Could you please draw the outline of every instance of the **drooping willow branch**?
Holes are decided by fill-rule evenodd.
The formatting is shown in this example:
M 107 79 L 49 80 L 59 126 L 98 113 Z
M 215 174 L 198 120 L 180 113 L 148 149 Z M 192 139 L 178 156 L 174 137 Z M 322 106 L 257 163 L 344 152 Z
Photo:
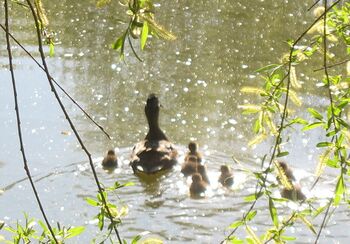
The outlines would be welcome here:
M 284 82 L 285 78 L 289 78 L 287 80 L 286 92 L 283 111 L 279 128 L 278 133 L 276 137 L 275 142 L 268 165 L 264 171 L 263 184 L 259 184 L 257 181 L 257 186 L 259 186 L 259 190 L 257 191 L 255 195 L 260 196 L 266 186 L 264 182 L 266 182 L 268 176 L 274 159 L 278 148 L 280 144 L 282 133 L 284 129 L 284 124 L 287 117 L 287 108 L 289 99 L 289 95 L 291 80 L 291 71 L 293 60 L 293 54 L 296 46 L 309 31 L 312 27 L 316 25 L 318 21 L 320 21 L 334 6 L 338 4 L 341 0 L 336 0 L 330 7 L 325 9 L 324 13 L 317 18 L 298 38 L 294 41 L 290 49 L 288 64 L 287 75 L 281 80 L 277 86 L 280 86 Z M 258 196 L 251 205 L 248 210 L 243 215 L 242 220 L 245 220 L 254 208 L 258 200 Z M 230 233 L 221 243 L 225 243 L 225 240 L 229 240 L 231 237 L 237 230 L 240 226 L 236 226 Z
M 115 233 L 116 233 L 119 243 L 122 244 L 122 241 L 117 228 L 114 223 L 113 216 L 109 208 L 105 197 L 103 188 L 102 188 L 100 183 L 95 169 L 93 163 L 92 159 L 91 154 L 86 147 L 81 138 L 64 106 L 51 79 L 51 75 L 50 75 L 46 61 L 45 54 L 44 54 L 39 21 L 36 12 L 30 0 L 26 0 L 32 13 L 36 28 L 37 36 L 38 41 L 39 51 L 44 69 L 49 83 L 52 91 L 59 105 L 67 120 L 77 139 L 82 149 L 86 154 L 88 158 L 91 169 L 99 192 L 105 209 L 113 227 Z
M 91 117 L 71 95 L 57 82 L 54 78 L 50 76 L 50 78 L 61 91 L 78 107 L 92 123 L 94 123 L 110 140 L 111 138 L 110 136 L 103 127 Z M 44 71 L 45 73 L 45 69 L 22 44 L 10 33 L 8 33 L 11 38 L 15 41 L 17 45 L 19 45 L 24 52 Z M 7 34 L 7 32 L 5 28 L 1 23 L 0 26 Z
M 52 228 L 49 222 L 45 212 L 38 193 L 34 184 L 28 164 L 24 147 L 21 124 L 19 108 L 17 96 L 17 90 L 15 77 L 12 60 L 12 55 L 10 39 L 9 34 L 9 22 L 8 5 L 8 1 L 6 0 L 4 1 L 5 17 L 6 41 L 7 45 L 8 57 L 12 83 L 14 100 L 15 104 L 15 108 L 17 124 L 18 135 L 20 144 L 20 150 L 23 158 L 24 168 L 30 183 L 33 191 L 40 210 L 42 215 L 54 241 L 58 243 Z

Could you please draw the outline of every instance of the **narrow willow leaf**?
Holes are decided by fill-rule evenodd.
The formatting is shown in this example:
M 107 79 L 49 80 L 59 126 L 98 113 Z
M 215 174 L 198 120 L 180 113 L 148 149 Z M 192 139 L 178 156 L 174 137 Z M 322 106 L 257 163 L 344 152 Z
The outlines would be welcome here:
M 142 238 L 141 235 L 138 235 L 134 237 L 131 243 L 132 244 L 137 244 L 140 239 Z
M 269 199 L 269 209 L 271 217 L 276 228 L 278 228 L 279 224 L 278 218 L 277 211 L 274 204 L 273 200 L 270 196 Z
M 271 64 L 266 66 L 265 66 L 254 71 L 258 73 L 259 73 L 272 70 L 274 69 L 278 69 L 278 68 L 282 67 L 282 65 L 276 64 Z
M 282 240 L 288 241 L 292 241 L 296 240 L 296 237 L 290 236 L 280 236 Z
M 327 164 L 328 159 L 329 161 L 330 156 L 333 151 L 333 148 L 329 147 L 331 148 L 326 149 L 320 156 L 319 161 L 316 168 L 315 173 L 316 177 L 318 177 L 323 174 L 324 169 Z
M 259 95 L 262 94 L 266 94 L 265 90 L 261 89 L 262 88 L 254 87 L 246 86 L 241 88 L 241 92 L 246 93 L 251 93 Z
M 229 228 L 234 229 L 244 224 L 243 223 L 242 221 L 236 221 L 232 223 L 229 227 Z
M 5 223 L 4 221 L 0 220 L 0 230 L 4 227 Z
M 258 105 L 248 104 L 244 104 L 246 105 L 238 105 L 238 108 L 243 109 L 243 114 L 248 114 L 260 112 L 262 109 L 262 107 Z
M 246 215 L 245 220 L 245 221 L 249 222 L 250 221 L 256 216 L 257 212 L 257 210 L 253 210 L 251 211 Z
M 97 206 L 100 204 L 98 202 L 91 198 L 87 197 L 86 199 L 85 197 L 85 201 L 90 205 L 93 206 Z
M 253 243 L 256 244 L 262 244 L 262 243 L 258 237 L 255 233 L 250 227 L 251 226 L 246 226 L 246 231 L 251 238 L 253 239 Z
M 267 134 L 265 133 L 260 133 L 251 140 L 248 142 L 248 146 L 251 146 L 256 145 L 260 143 L 266 139 L 267 138 Z
M 290 70 L 290 79 L 292 87 L 299 89 L 303 86 L 301 84 L 297 79 L 296 70 L 295 66 L 292 66 Z
M 309 108 L 307 109 L 308 111 L 312 116 L 313 117 L 318 120 L 323 120 L 323 116 L 316 110 L 312 108 Z
M 293 189 L 293 186 L 291 182 L 288 178 L 285 171 L 284 170 L 280 165 L 278 161 L 276 160 L 273 162 L 277 171 L 276 174 L 281 183 L 286 189 L 291 190 Z
M 287 151 L 283 151 L 285 152 L 280 152 L 275 156 L 278 157 L 283 157 L 289 155 L 289 152 Z
M 300 107 L 302 105 L 302 101 L 300 99 L 294 91 L 290 90 L 289 93 L 291 101 L 296 105 Z
M 160 239 L 152 237 L 148 238 L 139 242 L 141 244 L 163 244 L 164 242 Z
M 257 195 L 255 194 L 251 194 L 249 195 L 245 197 L 244 196 L 244 201 L 248 202 L 255 201 L 257 199 Z
M 310 130 L 324 125 L 324 122 L 315 122 L 310 124 L 309 124 L 302 129 L 304 131 Z
M 333 143 L 329 142 L 321 142 L 317 144 L 316 147 L 328 147 L 333 145 Z
M 145 21 L 143 22 L 148 22 L 148 25 L 150 30 L 155 32 L 156 35 L 166 40 L 170 40 L 171 41 L 176 40 L 176 36 L 172 33 L 156 22 L 153 18 L 148 15 L 144 14 L 139 16 Z
M 259 117 L 255 120 L 253 130 L 255 134 L 259 133 L 261 128 L 262 128 L 262 118 L 263 112 L 260 112 L 259 115 Z
M 122 49 L 123 46 L 125 41 L 126 35 L 126 33 L 125 33 L 117 39 L 115 43 L 112 44 L 112 48 L 116 50 Z
M 148 37 L 149 30 L 148 26 L 148 22 L 146 21 L 144 21 L 141 35 L 141 40 L 140 38 L 141 44 L 141 49 L 143 50 L 147 41 Z
M 49 56 L 52 57 L 53 57 L 55 52 L 54 51 L 54 44 L 51 42 L 50 41 L 49 48 Z
M 335 192 L 334 205 L 334 206 L 338 206 L 343 196 L 344 192 L 344 184 L 343 177 L 341 174 L 338 180 Z
M 66 238 L 71 238 L 75 236 L 80 235 L 85 229 L 85 227 L 83 226 L 77 226 L 79 227 L 74 227 L 69 229 L 68 231 L 68 235 L 67 233 Z
M 314 228 L 314 227 L 311 222 L 304 217 L 305 216 L 299 215 L 297 217 L 311 230 L 314 234 L 318 234 L 317 233 Z
M 320 207 L 313 212 L 313 218 L 317 217 L 318 215 L 322 213 L 326 210 L 328 206 L 326 205 L 321 207 Z

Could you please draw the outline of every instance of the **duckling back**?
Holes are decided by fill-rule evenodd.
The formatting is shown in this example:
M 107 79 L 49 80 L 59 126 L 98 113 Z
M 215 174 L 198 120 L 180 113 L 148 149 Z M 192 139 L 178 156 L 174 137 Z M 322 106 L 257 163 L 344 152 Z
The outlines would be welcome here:
M 109 150 L 107 153 L 106 157 L 104 158 L 102 162 L 102 166 L 105 168 L 113 168 L 118 166 L 118 160 L 114 150 Z

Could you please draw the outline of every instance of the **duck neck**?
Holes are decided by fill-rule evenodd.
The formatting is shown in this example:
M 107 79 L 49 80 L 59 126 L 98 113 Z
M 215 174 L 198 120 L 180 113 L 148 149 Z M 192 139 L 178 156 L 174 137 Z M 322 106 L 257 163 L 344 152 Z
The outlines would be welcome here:
M 160 129 L 158 120 L 159 116 L 159 114 L 155 114 L 152 116 L 147 116 L 147 118 L 149 126 L 149 131 L 145 139 L 150 141 L 161 140 L 167 140 L 167 138 L 161 129 Z

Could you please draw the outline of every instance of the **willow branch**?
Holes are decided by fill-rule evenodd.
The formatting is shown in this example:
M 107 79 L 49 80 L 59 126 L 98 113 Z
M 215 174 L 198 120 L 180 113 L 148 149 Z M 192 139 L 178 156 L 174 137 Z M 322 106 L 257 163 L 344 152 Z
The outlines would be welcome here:
M 45 212 L 38 193 L 34 184 L 28 164 L 24 147 L 24 143 L 23 141 L 21 124 L 20 115 L 17 96 L 17 90 L 15 77 L 12 60 L 12 54 L 9 33 L 9 24 L 8 5 L 8 1 L 6 0 L 4 2 L 5 15 L 6 39 L 10 70 L 13 89 L 13 94 L 14 98 L 16 115 L 18 135 L 20 144 L 20 149 L 22 156 L 24 165 L 24 169 L 26 173 L 33 191 L 40 210 L 43 217 L 53 239 L 57 244 L 58 242 L 52 228 L 49 222 Z
M 109 139 L 111 139 L 110 135 L 106 132 L 104 128 L 91 117 L 76 101 L 73 97 L 69 95 L 69 94 L 54 78 L 50 76 L 50 78 L 55 84 L 71 101 L 84 113 L 86 117 L 98 127 Z M 45 73 L 45 69 L 23 45 L 10 33 L 7 32 L 5 28 L 1 23 L 0 26 L 5 32 L 9 34 L 9 35 L 21 48 Z
M 284 125 L 287 115 L 287 109 L 289 97 L 289 93 L 291 81 L 290 74 L 291 69 L 292 65 L 292 58 L 293 52 L 295 49 L 295 47 L 313 26 L 321 19 L 325 16 L 328 11 L 332 9 L 332 8 L 342 0 L 338 0 L 332 4 L 329 8 L 325 8 L 325 9 L 324 13 L 315 20 L 314 21 L 298 38 L 294 41 L 289 54 L 289 58 L 287 74 L 288 77 L 285 101 L 284 104 L 284 108 L 281 119 L 280 126 L 278 131 L 278 135 L 276 137 L 275 143 L 271 156 L 269 163 L 265 171 L 266 172 L 264 176 L 263 181 L 266 181 L 267 178 L 269 173 L 268 173 L 274 159 L 284 127 Z M 243 216 L 242 219 L 245 219 L 250 212 L 252 211 L 256 204 L 258 200 L 256 198 L 248 210 Z M 235 227 L 230 233 L 221 243 L 225 243 L 225 240 L 229 240 L 232 235 L 237 231 L 238 227 Z M 263 185 L 261 185 L 257 194 L 257 196 L 260 195 L 265 187 L 264 183 Z
M 99 192 L 105 209 L 106 209 L 108 217 L 110 220 L 114 230 L 117 236 L 119 243 L 122 244 L 122 241 L 117 228 L 114 223 L 113 216 L 107 204 L 106 198 L 103 193 L 104 191 L 101 186 L 95 169 L 93 163 L 92 159 L 91 154 L 86 147 L 81 138 L 73 123 L 62 102 L 52 81 L 51 76 L 49 72 L 45 57 L 41 36 L 40 28 L 37 16 L 33 5 L 30 0 L 26 0 L 32 13 L 36 28 L 37 35 L 40 55 L 41 57 L 43 66 L 45 70 L 46 75 L 52 91 L 59 105 L 67 120 L 77 139 L 82 149 L 86 154 L 88 158 L 91 169 Z

